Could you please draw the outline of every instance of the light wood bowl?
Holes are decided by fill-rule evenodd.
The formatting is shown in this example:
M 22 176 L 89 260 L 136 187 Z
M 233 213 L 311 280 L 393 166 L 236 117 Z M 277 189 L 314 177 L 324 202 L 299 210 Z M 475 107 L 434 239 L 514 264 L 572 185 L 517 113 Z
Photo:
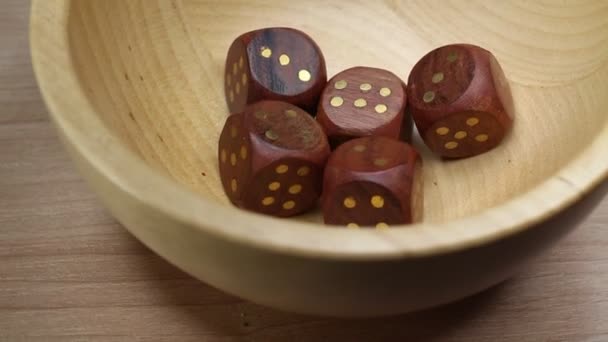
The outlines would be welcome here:
M 34 0 L 32 9 L 31 37 L 34 66 L 45 99 L 60 134 L 77 165 L 108 208 L 125 227 L 150 248 L 184 270 L 214 286 L 254 302 L 290 311 L 339 316 L 366 316 L 399 313 L 438 305 L 479 292 L 512 276 L 522 264 L 572 229 L 607 191 L 608 159 L 608 8 L 605 1 L 554 2 L 416 1 L 214 1 Z M 423 54 L 440 45 L 457 42 L 474 43 L 493 51 L 503 66 L 513 92 L 516 109 L 515 128 L 498 149 L 474 158 L 445 163 L 434 157 L 417 141 L 425 160 L 425 223 L 383 231 L 330 228 L 320 224 L 319 212 L 293 219 L 277 219 L 239 210 L 229 204 L 221 188 L 216 159 L 218 135 L 227 115 L 223 94 L 223 63 L 230 42 L 242 32 L 267 26 L 291 26 L 311 34 L 325 53 L 330 76 L 351 66 L 362 65 L 385 68 L 406 79 L 411 67 Z

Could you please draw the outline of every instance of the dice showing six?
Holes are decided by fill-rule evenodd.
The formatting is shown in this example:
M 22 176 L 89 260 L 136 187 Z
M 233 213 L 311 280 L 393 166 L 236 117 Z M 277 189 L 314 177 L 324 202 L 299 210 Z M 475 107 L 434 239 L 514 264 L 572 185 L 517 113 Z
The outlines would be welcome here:
M 291 28 L 267 28 L 246 33 L 240 36 L 234 41 L 229 49 L 226 61 L 225 74 L 225 93 L 228 106 L 231 113 L 241 112 L 247 105 L 262 100 L 277 100 L 287 102 L 300 107 L 311 113 L 315 111 L 319 96 L 327 81 L 327 75 L 325 61 L 320 49 L 317 45 L 309 36 L 302 32 Z
M 502 70 L 496 59 L 489 51 L 473 45 L 460 44 L 441 47 L 432 51 L 423 57 L 414 67 L 408 79 L 408 99 L 411 113 L 421 136 L 429 148 L 438 155 L 449 158 L 467 157 L 483 153 L 497 146 L 512 126 L 513 118 L 513 103 L 509 86 Z
M 323 183 L 322 208 L 325 223 L 350 227 L 370 226 L 378 228 L 386 228 L 391 225 L 417 222 L 421 220 L 423 211 L 423 193 L 422 162 L 418 154 L 409 144 L 383 137 L 367 137 L 351 140 L 343 144 L 334 151 L 327 162 Z
M 284 217 L 295 215 L 308 210 L 315 205 L 320 195 L 323 169 L 330 150 L 326 137 L 317 122 L 307 113 L 299 108 L 284 102 L 274 101 L 261 101 L 246 108 L 243 112 L 229 116 L 221 133 L 219 143 L 219 161 L 220 175 L 224 190 L 231 202 L 240 207 L 265 214 Z
M 404 114 L 406 103 L 406 97 L 405 86 L 401 80 L 391 72 L 380 69 L 365 67 L 355 67 L 339 73 L 330 80 L 323 92 L 318 106 L 317 119 L 328 136 L 331 145 L 335 147 L 341 143 L 353 138 L 375 135 L 399 139 L 409 140 L 412 128 L 412 122 L 410 116 Z

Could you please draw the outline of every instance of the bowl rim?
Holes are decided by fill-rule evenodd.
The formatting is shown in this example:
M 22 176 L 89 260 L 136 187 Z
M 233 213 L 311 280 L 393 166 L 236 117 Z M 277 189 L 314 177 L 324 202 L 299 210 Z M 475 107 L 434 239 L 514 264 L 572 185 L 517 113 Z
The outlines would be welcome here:
M 473 215 L 441 223 L 418 223 L 405 229 L 373 230 L 329 229 L 320 224 L 280 219 L 240 210 L 205 198 L 154 169 L 121 142 L 99 118 L 84 92 L 72 59 L 68 28 L 69 12 L 73 0 L 33 0 L 30 15 L 30 41 L 33 67 L 43 97 L 56 128 L 74 151 L 120 191 L 151 211 L 157 212 L 192 230 L 236 243 L 280 253 L 315 258 L 354 260 L 389 259 L 411 257 L 420 257 L 457 251 L 493 242 L 533 227 L 576 202 L 608 178 L 608 158 L 602 158 L 602 153 L 608 149 L 608 120 L 577 157 L 561 167 L 555 174 L 527 191 L 493 207 L 485 209 Z M 608 63 L 602 63 L 600 70 L 608 69 Z

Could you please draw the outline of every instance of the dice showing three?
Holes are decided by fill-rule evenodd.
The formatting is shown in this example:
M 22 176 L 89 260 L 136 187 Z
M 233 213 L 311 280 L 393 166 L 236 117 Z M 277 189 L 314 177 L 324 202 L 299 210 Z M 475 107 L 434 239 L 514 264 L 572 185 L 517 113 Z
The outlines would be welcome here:
M 432 51 L 423 57 L 414 67 L 408 79 L 408 98 L 410 110 L 419 132 L 427 146 L 435 153 L 443 157 L 452 158 L 468 157 L 483 153 L 497 146 L 511 128 L 513 121 L 513 102 L 509 86 L 501 67 L 496 59 L 489 51 L 473 45 L 459 44 L 441 47 Z
M 300 107 L 311 113 L 315 111 L 319 96 L 327 81 L 327 75 L 324 57 L 319 47 L 309 36 L 302 32 L 291 28 L 267 28 L 242 34 L 230 46 L 226 60 L 225 75 L 225 96 L 231 114 L 243 111 L 246 106 L 261 100 L 277 100 L 287 102 Z
M 406 140 L 411 137 L 412 124 L 411 117 L 405 114 L 406 100 L 405 84 L 394 74 L 385 70 L 366 67 L 356 67 L 344 71 L 333 77 L 328 83 L 322 94 L 317 111 L 317 120 L 323 127 L 333 148 L 343 142 L 354 138 L 374 135 Z
M 323 181 L 322 208 L 325 223 L 355 228 L 364 226 L 380 228 L 386 228 L 391 225 L 411 223 L 421 221 L 423 212 L 423 188 L 422 161 L 418 154 L 409 144 L 385 137 L 366 137 L 351 140 L 339 146 L 332 154 L 327 163 Z
M 229 116 L 220 136 L 218 152 L 220 175 L 224 190 L 231 202 L 242 208 L 270 215 L 283 217 L 292 216 L 308 210 L 315 205 L 320 195 L 323 169 L 330 152 L 327 139 L 318 123 L 306 112 L 290 104 L 277 101 L 261 101 L 246 108 L 243 112 Z

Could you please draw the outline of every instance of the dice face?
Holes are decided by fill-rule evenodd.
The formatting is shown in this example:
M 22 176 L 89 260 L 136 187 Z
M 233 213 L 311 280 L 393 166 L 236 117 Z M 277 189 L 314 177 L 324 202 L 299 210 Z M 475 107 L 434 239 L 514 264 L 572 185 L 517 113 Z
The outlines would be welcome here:
M 362 181 L 355 181 L 338 186 L 334 191 L 332 198 L 327 205 L 327 211 L 332 214 L 327 216 L 326 223 L 354 228 L 365 226 L 380 228 L 388 228 L 388 226 L 404 223 L 406 219 L 399 200 L 390 190 L 381 185 L 372 182 Z
M 247 113 L 245 120 L 247 125 L 255 137 L 264 141 L 267 145 L 287 150 L 291 150 L 304 151 L 313 149 L 319 146 L 320 142 L 325 142 L 326 139 L 319 125 L 305 112 L 298 108 L 285 103 L 267 101 L 251 106 L 251 111 Z
M 256 173 L 255 178 L 244 196 L 244 201 L 249 209 L 264 214 L 283 217 L 291 216 L 306 211 L 315 205 L 320 195 L 323 169 L 321 165 L 317 165 L 311 162 L 295 158 L 282 158 L 270 164 Z
M 427 131 L 423 138 L 432 151 L 443 151 L 442 155 L 450 157 L 465 157 L 472 153 L 476 155 L 489 150 L 500 143 L 504 133 L 499 123 L 494 116 L 484 112 L 471 112 L 455 113 L 434 123 Z
M 283 217 L 292 216 L 311 209 L 320 197 L 323 168 L 329 154 L 329 146 L 321 128 L 309 114 L 295 106 L 280 101 L 261 101 L 246 108 L 243 112 L 229 116 L 220 137 L 219 148 L 219 168 L 224 190 L 231 202 L 240 207 L 265 214 Z
M 452 104 L 457 99 L 469 88 L 475 72 L 475 62 L 468 49 L 462 46 L 456 45 L 437 49 L 421 59 L 415 67 L 416 76 L 423 76 L 410 79 L 415 82 L 410 88 L 409 94 L 412 96 L 410 105 L 414 103 L 421 107 L 431 109 Z M 420 98 L 423 101 L 415 101 Z
M 354 138 L 376 135 L 397 139 L 410 140 L 412 125 L 411 117 L 405 114 L 406 98 L 405 86 L 401 80 L 391 72 L 380 69 L 364 67 L 356 67 L 344 71 L 338 74 L 329 81 L 322 94 L 317 113 L 317 120 L 323 127 L 329 138 L 330 144 L 335 147 L 344 142 Z
M 409 77 L 407 91 L 410 111 L 422 138 L 430 149 L 435 153 L 445 158 L 458 158 L 474 156 L 490 150 L 498 145 L 512 126 L 513 118 L 513 103 L 508 83 L 500 66 L 494 56 L 488 51 L 476 46 L 461 44 L 441 47 L 424 56 L 414 67 Z
M 219 146 L 218 161 L 222 184 L 226 194 L 231 201 L 239 206 L 242 195 L 247 185 L 251 172 L 251 141 L 245 129 L 241 115 L 229 116 L 220 135 Z
M 267 28 L 260 30 L 249 32 L 237 38 L 229 49 L 226 61 L 225 78 L 225 93 L 230 112 L 234 113 L 242 111 L 246 105 L 262 100 L 277 100 L 287 102 L 300 107 L 310 112 L 314 112 L 321 92 L 327 81 L 326 67 L 323 55 L 316 43 L 306 34 L 297 30 L 286 28 Z
M 242 41 L 237 39 L 231 46 L 226 63 L 225 72 L 225 96 L 229 109 L 230 113 L 238 113 L 244 110 L 248 103 L 251 91 L 251 75 L 248 57 L 246 51 L 246 46 Z
M 422 219 L 423 209 L 423 193 L 422 162 L 417 152 L 408 144 L 385 137 L 366 137 L 351 140 L 339 146 L 330 156 L 324 173 L 322 203 L 324 220 L 327 224 L 347 226 L 352 228 L 365 227 L 387 228 L 392 225 L 418 222 Z

